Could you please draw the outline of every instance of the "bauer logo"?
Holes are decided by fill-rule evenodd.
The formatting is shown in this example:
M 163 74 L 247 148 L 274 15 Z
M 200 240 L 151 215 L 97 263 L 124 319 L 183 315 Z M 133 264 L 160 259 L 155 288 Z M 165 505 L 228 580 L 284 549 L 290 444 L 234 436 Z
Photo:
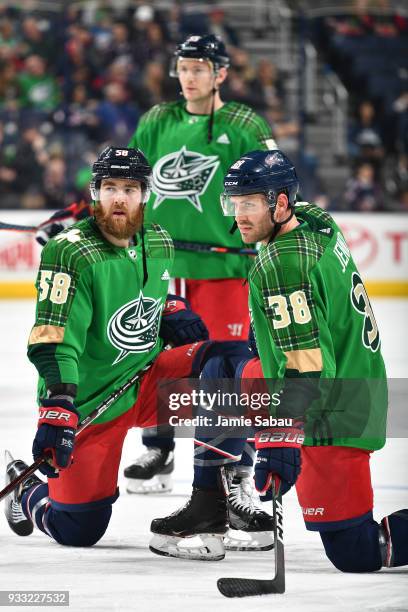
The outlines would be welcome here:
M 112 345 L 120 351 L 112 366 L 122 360 L 130 353 L 142 353 L 150 350 L 155 346 L 157 339 L 160 318 L 160 314 L 162 307 L 161 299 L 157 300 L 145 296 L 140 292 L 139 297 L 119 308 L 110 319 L 107 328 L 107 335 Z
M 200 198 L 206 191 L 220 163 L 218 156 L 207 156 L 188 150 L 183 146 L 181 150 L 176 152 L 171 153 L 161 158 L 155 165 L 153 170 L 152 189 L 157 196 L 152 209 L 156 209 L 165 199 L 187 199 L 194 207 L 198 212 L 203 212 L 203 210 Z

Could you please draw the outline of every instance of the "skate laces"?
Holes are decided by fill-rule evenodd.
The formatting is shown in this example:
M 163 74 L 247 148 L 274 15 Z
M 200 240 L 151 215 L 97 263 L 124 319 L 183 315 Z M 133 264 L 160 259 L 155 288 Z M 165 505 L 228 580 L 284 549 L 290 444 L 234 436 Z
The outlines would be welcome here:
M 255 493 L 251 477 L 241 477 L 235 476 L 230 486 L 230 492 L 228 498 L 228 502 L 238 510 L 242 510 L 250 514 L 257 513 L 263 513 L 264 511 L 259 507 L 257 505 L 255 498 Z
M 146 467 L 154 464 L 157 460 L 161 458 L 162 453 L 161 448 L 151 447 L 138 458 L 135 463 L 141 467 Z
M 26 516 L 24 514 L 22 509 L 21 504 L 13 500 L 12 500 L 10 505 L 11 513 L 11 521 L 14 523 L 22 522 L 27 520 Z

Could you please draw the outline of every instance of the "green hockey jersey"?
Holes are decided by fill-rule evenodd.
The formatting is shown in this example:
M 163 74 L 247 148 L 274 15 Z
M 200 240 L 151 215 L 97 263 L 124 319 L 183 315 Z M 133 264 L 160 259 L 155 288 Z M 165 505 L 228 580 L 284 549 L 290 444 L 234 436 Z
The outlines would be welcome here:
M 207 143 L 209 115 L 192 115 L 186 111 L 184 101 L 156 105 L 142 117 L 128 146 L 138 147 L 144 152 L 153 170 L 152 195 L 146 208 L 145 218 L 151 222 L 158 223 L 169 232 L 173 239 L 222 246 L 241 247 L 242 243 L 238 232 L 231 234 L 231 219 L 223 216 L 220 204 L 220 195 L 223 189 L 223 179 L 231 164 L 245 153 L 254 150 L 276 148 L 270 128 L 264 119 L 257 115 L 248 107 L 239 103 L 229 102 L 215 112 L 212 143 Z M 246 278 L 250 265 L 249 258 L 234 254 L 200 253 L 177 250 L 173 272 L 175 277 L 198 279 L 225 278 Z
M 385 369 L 381 354 L 379 333 L 370 302 L 343 235 L 330 215 L 314 205 L 301 203 L 296 206 L 295 213 L 300 225 L 290 232 L 279 236 L 270 244 L 261 248 L 249 274 L 251 314 L 264 377 L 276 381 L 283 380 L 289 396 L 298 397 L 300 406 L 303 398 L 290 392 L 297 383 L 302 394 L 302 378 L 315 378 L 315 390 L 306 412 L 306 443 L 310 445 L 329 444 L 377 449 L 384 445 L 387 407 L 387 389 Z M 298 406 L 292 405 L 291 416 L 296 418 Z
M 162 342 L 158 335 L 162 310 L 167 294 L 174 256 L 172 241 L 167 233 L 157 225 L 147 226 L 145 239 L 148 273 L 148 281 L 143 288 L 143 273 L 141 240 L 135 240 L 136 245 L 125 248 L 115 246 L 104 238 L 92 217 L 72 226 L 49 241 L 43 250 L 36 285 L 38 293 L 35 324 L 29 337 L 28 356 L 39 372 L 39 397 L 44 397 L 48 388 L 61 382 L 78 386 L 75 404 L 83 419 L 114 390 L 123 384 L 157 355 L 162 348 Z M 114 419 L 132 406 L 137 397 L 138 387 L 134 386 L 95 422 L 104 422 Z

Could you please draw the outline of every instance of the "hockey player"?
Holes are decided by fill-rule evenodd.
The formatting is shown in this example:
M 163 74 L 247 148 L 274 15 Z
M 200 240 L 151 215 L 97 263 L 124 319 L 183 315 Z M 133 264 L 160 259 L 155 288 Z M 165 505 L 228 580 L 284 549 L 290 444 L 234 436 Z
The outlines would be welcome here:
M 232 162 L 248 151 L 255 149 L 272 149 L 277 148 L 270 129 L 265 120 L 241 103 L 221 101 L 219 89 L 227 77 L 229 58 L 223 41 L 212 35 L 190 37 L 176 48 L 171 74 L 179 79 L 184 100 L 156 105 L 142 117 L 129 146 L 136 146 L 142 149 L 153 168 L 152 193 L 146 213 L 147 221 L 158 223 L 169 232 L 172 238 L 191 243 L 214 244 L 226 247 L 243 246 L 239 235 L 230 232 L 232 226 L 219 210 L 219 199 L 224 175 Z M 249 327 L 248 290 L 244 282 L 250 265 L 248 258 L 234 254 L 208 253 L 198 248 L 197 252 L 176 249 L 173 276 L 177 278 L 175 292 L 187 298 L 193 310 L 201 316 L 208 328 L 211 339 L 247 341 Z M 127 490 L 132 493 L 157 493 L 169 491 L 172 487 L 171 473 L 174 467 L 174 436 L 172 427 L 162 426 L 159 431 L 144 429 L 143 442 L 147 449 L 134 463 L 126 468 Z M 38 239 L 43 243 L 59 229 L 53 217 L 48 224 L 41 227 Z M 70 221 L 66 214 L 77 220 L 79 213 L 76 205 L 57 214 L 62 225 Z M 252 465 L 253 448 L 248 444 L 241 467 Z
M 123 442 L 129 427 L 156 426 L 156 388 L 158 379 L 197 376 L 214 348 L 224 345 L 241 350 L 241 343 L 196 342 L 162 352 L 169 334 L 177 338 L 179 334 L 203 335 L 201 319 L 191 311 L 177 313 L 165 307 L 169 278 L 173 263 L 173 245 L 168 233 L 157 225 L 143 225 L 145 205 L 149 196 L 151 169 L 141 151 L 135 149 L 107 147 L 94 164 L 91 188 L 95 214 L 65 230 L 49 241 L 43 250 L 37 281 L 38 292 L 36 319 L 28 341 L 28 356 L 39 372 L 39 421 L 33 444 L 33 458 L 49 456 L 48 462 L 42 464 L 40 470 L 48 476 L 48 484 L 33 476 L 25 480 L 6 502 L 5 511 L 10 526 L 17 535 L 30 535 L 34 525 L 61 544 L 77 546 L 90 546 L 100 539 L 108 526 L 113 504 L 118 497 L 117 476 Z M 138 384 L 133 386 L 76 439 L 75 435 L 78 425 L 102 400 L 151 362 L 151 366 Z M 27 467 L 25 463 L 11 458 L 7 467 L 7 480 L 14 480 Z
M 176 48 L 170 74 L 179 79 L 183 100 L 156 105 L 142 117 L 129 146 L 138 146 L 144 151 L 153 167 L 152 193 L 147 214 L 148 221 L 158 223 L 168 231 L 174 240 L 231 247 L 243 246 L 240 237 L 231 233 L 231 225 L 218 208 L 224 174 L 234 160 L 253 148 L 270 149 L 276 148 L 270 128 L 265 120 L 241 103 L 221 101 L 219 89 L 227 77 L 229 59 L 224 43 L 213 35 L 190 37 Z M 240 255 L 176 250 L 173 276 L 177 279 L 175 293 L 184 295 L 208 327 L 211 340 L 247 340 L 249 328 L 248 291 L 244 282 L 250 265 L 249 259 Z M 145 430 L 142 440 L 148 451 L 125 470 L 129 492 L 165 491 L 170 487 L 168 473 L 172 470 L 174 442 L 171 428 L 162 428 L 161 435 Z M 252 449 L 247 445 L 242 464 L 251 464 Z
M 394 512 L 377 523 L 373 518 L 373 494 L 370 476 L 370 453 L 384 446 L 387 405 L 387 388 L 378 328 L 365 288 L 340 229 L 328 213 L 308 203 L 295 204 L 298 182 L 294 165 L 279 150 L 272 152 L 255 151 L 245 155 L 232 166 L 225 178 L 222 205 L 225 214 L 234 216 L 244 242 L 250 243 L 260 241 L 263 245 L 249 273 L 250 304 L 259 357 L 236 364 L 233 373 L 245 384 L 253 384 L 247 379 L 264 378 L 282 391 L 280 401 L 272 414 L 276 417 L 291 417 L 291 425 L 285 424 L 260 427 L 256 435 L 257 459 L 255 467 L 255 483 L 265 500 L 278 491 L 284 494 L 295 484 L 307 529 L 319 532 L 327 555 L 336 568 L 345 572 L 370 572 L 408 564 L 408 509 Z M 179 556 L 181 536 L 221 533 L 227 516 L 215 474 L 225 456 L 239 453 L 243 441 L 233 437 L 219 442 L 206 439 L 208 469 L 196 467 L 193 494 L 187 506 L 169 516 L 152 522 L 153 539 L 150 547 L 155 553 Z M 201 377 L 228 375 L 232 361 L 221 357 L 216 364 L 208 362 Z M 219 558 L 223 557 L 222 544 L 218 541 L 215 547 Z

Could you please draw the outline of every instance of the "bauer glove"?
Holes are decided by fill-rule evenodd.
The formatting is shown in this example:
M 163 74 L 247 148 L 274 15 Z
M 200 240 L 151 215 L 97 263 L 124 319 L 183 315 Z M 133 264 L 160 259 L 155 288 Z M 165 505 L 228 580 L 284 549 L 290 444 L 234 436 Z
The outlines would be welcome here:
M 301 467 L 301 457 L 300 448 L 304 440 L 302 425 L 297 422 L 291 427 L 275 427 L 255 433 L 255 446 L 258 452 L 255 467 L 255 486 L 263 501 L 271 500 L 273 495 L 286 494 L 295 483 L 300 473 Z
M 75 437 L 79 416 L 72 403 L 66 400 L 50 399 L 44 399 L 39 409 L 38 429 L 33 442 L 32 452 L 35 460 L 40 457 L 47 456 L 47 462 L 42 463 L 38 470 L 50 478 L 54 478 L 58 477 L 58 471 L 69 467 L 72 461 Z

